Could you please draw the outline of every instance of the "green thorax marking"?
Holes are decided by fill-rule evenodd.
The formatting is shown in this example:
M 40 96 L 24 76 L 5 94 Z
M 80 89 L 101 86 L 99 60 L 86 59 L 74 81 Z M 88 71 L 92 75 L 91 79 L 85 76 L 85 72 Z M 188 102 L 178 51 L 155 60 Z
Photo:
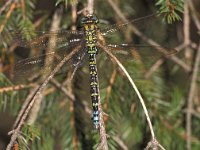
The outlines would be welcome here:
M 96 16 L 94 15 L 88 15 L 84 17 L 83 17 L 81 21 L 82 24 L 84 29 L 85 36 L 86 46 L 88 49 L 88 53 L 91 54 L 96 54 L 97 52 L 96 44 L 97 42 L 97 26 L 98 20 Z

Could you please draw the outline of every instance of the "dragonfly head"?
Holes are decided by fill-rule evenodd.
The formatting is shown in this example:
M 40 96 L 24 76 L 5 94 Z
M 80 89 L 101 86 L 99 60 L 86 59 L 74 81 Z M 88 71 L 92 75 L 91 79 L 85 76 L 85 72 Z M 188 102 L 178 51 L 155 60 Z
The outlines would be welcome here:
M 87 24 L 97 24 L 99 21 L 97 17 L 95 16 L 97 15 L 93 15 L 89 14 L 90 15 L 84 16 L 81 20 L 81 24 L 84 24 L 82 25 Z

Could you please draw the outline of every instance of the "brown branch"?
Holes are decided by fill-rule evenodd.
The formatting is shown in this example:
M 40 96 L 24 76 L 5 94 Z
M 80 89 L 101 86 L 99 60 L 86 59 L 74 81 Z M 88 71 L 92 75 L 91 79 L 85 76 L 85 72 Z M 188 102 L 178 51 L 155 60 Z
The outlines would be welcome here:
M 189 46 L 190 44 L 190 19 L 189 12 L 188 1 L 186 0 L 184 4 L 184 14 L 183 29 L 184 37 L 184 41 L 183 41 L 186 46 L 184 53 L 185 54 L 186 62 L 189 66 L 191 63 L 192 56 L 192 52 Z
M 28 124 L 33 124 L 37 118 L 41 105 L 43 99 L 43 95 L 45 94 L 41 93 L 40 97 L 38 97 L 37 102 L 35 102 L 31 110 L 28 118 L 27 121 Z M 59 15 L 63 12 L 61 11 L 63 10 L 57 9 L 54 14 L 53 17 L 50 29 L 50 31 L 57 31 L 59 28 L 62 16 L 63 15 Z M 54 48 L 55 48 L 56 44 L 56 38 L 57 38 L 56 36 L 52 36 L 50 39 L 50 41 L 47 48 L 46 53 L 52 53 Z M 53 61 L 54 57 L 50 57 L 52 58 L 47 60 L 49 61 L 45 61 L 45 67 L 51 68 Z M 45 72 L 42 76 L 41 80 L 42 80 L 51 72 Z M 24 0 L 20 1 L 22 2 L 22 7 L 24 4 Z M 24 14 L 25 12 L 25 8 L 23 8 L 24 10 Z M 25 18 L 25 15 L 24 16 Z
M 109 56 L 118 66 L 125 74 L 129 81 L 136 93 L 139 99 L 141 104 L 147 120 L 148 126 L 149 126 L 152 138 L 151 143 L 152 143 L 158 147 L 159 147 L 164 150 L 164 148 L 159 143 L 156 139 L 155 136 L 155 132 L 154 134 L 153 128 L 150 117 L 149 118 L 149 114 L 143 99 L 137 87 L 132 79 L 129 74 L 119 60 L 105 47 L 99 43 L 98 42 L 98 46 L 104 50 Z
M 68 97 L 70 101 L 75 102 L 76 99 L 75 99 L 74 95 L 69 92 L 66 88 L 55 79 L 52 78 L 50 82 L 57 88 L 61 91 Z M 86 112 L 87 112 L 90 116 L 92 111 L 91 110 L 86 104 L 79 103 L 77 103 L 81 105 L 81 106 L 85 111 Z
M 192 126 L 192 118 L 193 102 L 194 95 L 196 88 L 196 83 L 198 75 L 200 59 L 200 43 L 199 41 L 199 45 L 195 60 L 195 61 L 192 74 L 190 87 L 189 94 L 187 102 L 187 107 L 186 120 L 186 124 L 187 140 L 187 149 L 190 150 L 191 150 L 191 142 Z
M 27 88 L 35 87 L 37 85 L 33 83 L 32 83 L 25 85 L 26 84 L 22 84 L 13 86 L 0 88 L 0 93 L 12 91 L 21 90 Z
M 22 106 L 22 107 L 19 113 L 18 114 L 14 124 L 12 128 L 13 129 L 15 129 L 19 123 L 20 120 L 25 110 L 28 106 L 29 102 L 38 88 L 40 86 L 37 85 L 29 94 L 26 99 Z
M 23 19 L 26 19 L 26 8 L 25 1 L 24 0 L 20 0 L 21 4 L 22 15 Z
M 1 7 L 0 11 L 0 15 L 1 15 L 3 11 L 8 7 L 6 6 L 8 6 L 15 0 L 7 0 L 7 2 Z
M 71 16 L 72 20 L 72 25 L 71 29 L 74 30 L 76 30 L 76 26 L 77 16 L 77 5 L 75 4 L 71 6 L 72 8 L 72 12 Z
M 176 122 L 174 123 L 171 122 L 166 120 L 164 117 L 160 116 L 159 117 L 161 121 L 162 125 L 164 125 L 164 127 L 165 127 L 171 132 L 172 132 L 177 136 L 181 138 L 181 139 L 186 141 L 187 139 L 186 132 L 181 132 L 177 130 L 177 126 L 180 125 L 181 125 L 181 120 L 176 120 Z M 197 143 L 198 142 L 199 142 L 198 138 L 197 138 L 193 136 L 192 139 L 192 141 Z
M 93 14 L 94 10 L 94 0 L 88 0 L 88 3 L 87 10 L 89 14 Z
M 200 119 L 200 113 L 197 111 L 196 111 L 193 109 L 191 113 L 192 113 L 193 116 L 199 119 Z M 187 109 L 184 109 L 183 112 L 186 113 L 187 113 Z
M 194 7 L 192 0 L 187 0 L 187 2 L 190 8 L 192 17 L 194 22 L 200 32 L 200 19 L 199 21 L 197 14 L 198 16 L 197 12 Z
M 55 31 L 59 30 L 60 23 L 62 18 L 62 9 L 56 9 L 56 11 L 55 11 L 52 19 L 51 26 L 49 30 L 51 31 Z M 49 40 L 49 42 L 46 53 L 52 53 L 55 48 L 57 43 L 56 44 L 56 40 L 57 36 L 52 36 Z M 45 61 L 45 67 L 51 67 L 52 65 L 52 64 L 54 57 L 51 57 L 51 60 Z M 49 74 L 49 72 L 46 73 Z
M 145 78 L 148 79 L 149 79 L 152 74 L 156 71 L 157 71 L 158 68 L 163 64 L 165 60 L 162 58 L 159 59 L 153 64 L 149 70 L 145 75 Z
M 71 101 L 75 101 L 75 99 L 74 95 L 69 92 L 68 91 L 64 86 L 61 86 L 63 85 L 59 83 L 56 79 L 52 78 L 50 82 L 55 86 L 57 87 L 55 88 L 57 88 L 63 92 Z
M 107 137 L 105 126 L 104 120 L 103 117 L 104 114 L 102 108 L 101 102 L 101 98 L 99 89 L 98 87 L 98 92 L 99 94 L 98 99 L 99 99 L 98 103 L 99 111 L 99 125 L 100 139 L 100 143 L 97 148 L 97 150 L 108 150 Z M 97 79 L 97 83 L 99 83 L 98 78 Z M 99 88 L 99 85 L 98 86 Z
M 3 22 L 2 23 L 0 27 L 0 34 L 2 32 L 6 24 L 12 13 L 17 6 L 17 4 L 15 2 L 11 4 L 10 8 L 7 13 L 5 17 Z
M 35 29 L 40 26 L 43 22 L 45 20 L 49 17 L 46 13 L 45 15 L 42 16 L 36 20 L 33 24 L 33 26 Z
M 184 23 L 183 21 L 184 25 L 183 27 L 184 37 L 184 43 L 185 45 L 189 45 L 190 41 L 190 30 L 189 32 L 190 24 L 189 10 L 188 5 L 188 0 L 186 0 L 184 6 Z
M 76 71 L 72 71 L 70 70 L 68 73 L 66 81 L 67 85 L 66 86 L 68 91 L 70 95 L 74 96 L 73 91 L 72 83 L 72 79 L 73 73 L 75 74 Z M 71 101 L 69 102 L 70 106 L 70 110 L 69 110 L 72 115 L 70 115 L 70 127 L 73 129 L 75 126 L 76 121 L 75 116 L 75 111 L 74 113 L 75 108 L 74 103 L 75 105 L 74 101 Z M 74 30 L 76 30 L 77 13 L 77 6 L 75 3 L 73 6 L 72 4 L 71 17 L 72 21 L 72 25 L 71 29 Z M 72 149 L 77 150 L 78 148 L 78 141 L 79 137 L 78 139 L 77 134 L 76 132 L 77 132 L 74 128 L 74 131 L 72 135 Z M 76 66 L 75 70 L 78 68 Z
M 104 104 L 104 109 L 107 109 L 108 107 L 108 102 L 107 102 L 109 98 L 111 93 L 112 87 L 116 78 L 117 73 L 116 69 L 114 69 L 111 76 L 109 83 L 109 85 L 106 90 L 106 94 Z
M 147 79 L 151 77 L 150 76 L 163 64 L 166 60 L 165 58 L 161 58 L 157 60 L 146 73 L 145 75 L 145 79 L 146 77 Z M 175 49 L 179 51 L 180 51 L 186 47 L 188 45 L 182 44 L 178 46 L 175 48 Z
M 165 148 L 161 145 L 159 143 L 156 139 L 153 139 L 153 140 L 149 142 L 147 146 L 144 150 L 148 150 L 152 149 L 155 150 L 153 149 L 157 150 L 158 148 L 158 147 L 163 150 L 165 150 Z
M 120 146 L 122 150 L 128 150 L 128 148 L 124 142 L 122 141 L 123 140 L 118 137 L 118 136 L 114 136 L 112 137 L 116 143 Z
M 7 150 L 10 150 L 16 140 L 18 136 L 19 132 L 20 131 L 29 112 L 35 102 L 40 94 L 46 86 L 48 83 L 59 70 L 64 64 L 67 61 L 76 53 L 77 53 L 80 47 L 79 45 L 77 48 L 73 50 L 70 54 L 63 58 L 63 59 L 54 69 L 44 81 L 38 88 L 34 93 L 34 94 L 31 98 L 28 104 L 28 105 L 22 114 L 22 115 L 19 120 L 17 125 L 15 129 L 14 127 L 14 131 L 11 137 L 11 139 L 7 147 Z
M 101 102 L 100 95 L 99 93 L 99 105 L 98 103 L 99 107 L 99 125 L 100 139 L 100 143 L 97 148 L 97 150 L 108 150 L 107 138 L 106 129 L 105 131 L 105 126 L 103 118 L 103 111 L 101 106 Z

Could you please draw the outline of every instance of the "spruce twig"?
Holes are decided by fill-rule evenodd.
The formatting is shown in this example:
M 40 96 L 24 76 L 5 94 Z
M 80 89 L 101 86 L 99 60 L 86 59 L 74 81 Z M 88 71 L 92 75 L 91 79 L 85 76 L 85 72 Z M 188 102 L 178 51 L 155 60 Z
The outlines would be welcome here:
M 134 82 L 125 68 L 117 58 L 108 50 L 107 49 L 107 48 L 99 44 L 99 45 L 109 56 L 113 61 L 114 59 L 115 64 L 116 62 L 117 64 L 120 68 L 125 74 L 131 84 L 137 95 L 139 99 L 145 114 L 148 124 L 148 126 L 149 126 L 152 138 L 152 141 L 157 141 L 155 137 L 155 132 L 154 134 L 153 128 L 150 117 L 149 116 L 148 112 L 143 99 L 137 87 Z
M 75 54 L 77 53 L 80 47 L 79 45 L 77 48 L 73 50 L 70 54 L 63 58 L 63 59 L 55 68 L 44 81 L 38 88 L 34 93 L 34 94 L 31 98 L 26 108 L 23 112 L 21 118 L 20 116 L 20 120 L 17 122 L 19 122 L 16 127 L 16 128 L 13 129 L 14 131 L 11 137 L 11 139 L 7 147 L 7 150 L 10 150 L 16 140 L 18 136 L 19 132 L 20 131 L 29 112 L 35 102 L 40 94 L 46 86 L 48 83 L 59 70 L 65 63 L 66 62 Z

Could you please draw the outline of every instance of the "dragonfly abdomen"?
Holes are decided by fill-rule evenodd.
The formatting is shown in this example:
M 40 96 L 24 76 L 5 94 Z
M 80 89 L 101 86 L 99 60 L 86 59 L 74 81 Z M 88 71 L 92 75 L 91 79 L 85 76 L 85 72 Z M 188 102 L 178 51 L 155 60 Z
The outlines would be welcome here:
M 98 78 L 97 72 L 96 59 L 96 54 L 95 52 L 93 53 L 89 53 L 89 64 L 90 80 L 90 91 L 92 103 L 93 111 L 92 117 L 93 123 L 95 128 L 98 128 L 99 124 L 99 112 L 98 105 L 99 99 L 99 95 Z
M 89 63 L 90 81 L 90 91 L 92 103 L 93 110 L 92 117 L 93 123 L 95 128 L 97 129 L 99 126 L 99 111 L 98 107 L 99 101 L 99 93 L 98 78 L 96 62 L 96 56 L 98 52 L 98 50 L 96 46 L 97 40 L 97 28 L 96 24 L 98 23 L 98 19 L 93 15 L 87 15 L 87 16 L 82 18 L 82 24 L 84 28 L 85 40 L 85 44 L 87 48 L 87 52 L 89 56 Z

